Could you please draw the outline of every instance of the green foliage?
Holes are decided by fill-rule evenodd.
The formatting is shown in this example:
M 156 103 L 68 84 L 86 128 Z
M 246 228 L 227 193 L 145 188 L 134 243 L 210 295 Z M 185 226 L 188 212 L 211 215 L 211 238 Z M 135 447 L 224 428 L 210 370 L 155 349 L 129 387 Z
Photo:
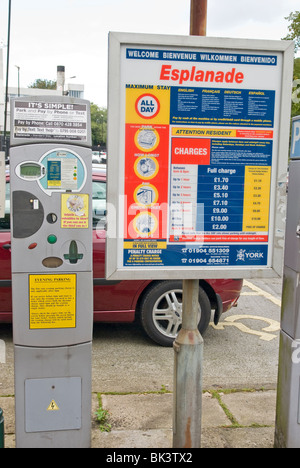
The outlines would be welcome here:
M 31 88 L 44 89 L 56 90 L 57 84 L 57 82 L 52 80 L 42 79 L 36 79 L 32 84 L 27 87 Z
M 110 432 L 111 430 L 111 425 L 107 423 L 107 419 L 109 415 L 108 411 L 103 409 L 99 408 L 95 413 L 98 424 L 99 422 L 99 427 L 101 432 Z
M 98 395 L 98 399 L 99 407 L 95 413 L 96 419 L 99 424 L 99 428 L 101 432 L 110 432 L 111 430 L 111 426 L 108 422 L 108 419 L 110 415 L 108 411 L 104 409 L 103 408 L 101 395 L 99 393 Z
M 300 115 L 300 58 L 296 58 L 294 61 L 293 85 L 292 100 L 292 117 Z M 297 52 L 300 46 L 300 11 L 294 11 L 296 12 L 291 12 L 289 16 L 284 18 L 290 22 L 288 28 L 289 32 L 286 37 L 282 38 L 285 40 L 295 40 L 295 53 Z
M 102 146 L 106 147 L 107 137 L 107 108 L 100 108 L 95 104 L 91 102 L 91 118 L 92 138 L 92 142 L 93 146 Z
M 294 80 L 293 84 L 292 103 L 292 117 L 299 115 L 300 115 L 300 58 L 298 58 L 294 60 L 294 74 L 293 76 Z
M 282 39 L 289 40 L 294 40 L 295 42 L 295 51 L 297 51 L 300 46 L 300 11 L 296 11 L 291 13 L 288 17 L 285 17 L 286 20 L 290 21 L 290 25 L 288 26 L 289 34 L 284 38 Z

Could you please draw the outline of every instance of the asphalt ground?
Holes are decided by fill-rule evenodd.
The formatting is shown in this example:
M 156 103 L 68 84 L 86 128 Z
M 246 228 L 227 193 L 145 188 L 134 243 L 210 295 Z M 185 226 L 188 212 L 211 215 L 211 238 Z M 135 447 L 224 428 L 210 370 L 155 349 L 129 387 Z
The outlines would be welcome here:
M 237 307 L 222 316 L 217 328 L 212 322 L 204 338 L 202 427 L 201 448 L 243 448 L 273 448 L 275 422 L 280 320 L 281 278 L 275 279 L 245 281 L 243 292 Z M 138 324 L 95 324 L 93 344 L 92 421 L 92 447 L 110 449 L 137 448 L 172 448 L 172 418 L 174 350 L 160 347 L 147 338 Z M 12 336 L 12 326 L 0 324 L 0 343 L 4 344 L 0 350 L 0 403 L 5 419 L 5 446 L 12 449 L 15 445 L 14 408 L 14 362 Z M 100 425 L 95 416 L 100 404 L 106 413 L 105 422 Z

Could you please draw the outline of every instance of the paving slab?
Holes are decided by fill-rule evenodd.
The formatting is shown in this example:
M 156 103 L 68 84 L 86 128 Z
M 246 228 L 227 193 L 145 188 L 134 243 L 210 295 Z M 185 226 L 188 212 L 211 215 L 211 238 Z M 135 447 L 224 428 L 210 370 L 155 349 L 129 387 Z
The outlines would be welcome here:
M 274 426 L 276 414 L 276 390 L 270 390 L 268 391 L 244 392 L 239 392 L 221 395 L 221 399 L 222 401 L 233 415 L 240 425 L 244 426 L 263 425 Z
M 127 448 L 149 448 L 153 449 L 172 448 L 173 430 L 172 416 L 173 412 L 173 393 L 146 393 L 119 395 L 121 394 L 100 394 L 103 409 L 107 410 L 109 414 L 108 422 L 111 426 L 110 432 L 101 432 L 95 417 L 95 413 L 99 407 L 99 394 L 92 393 L 92 448 L 104 448 L 108 449 Z M 257 391 L 241 391 L 237 390 L 227 394 L 218 391 L 220 401 L 214 397 L 214 392 L 207 392 L 203 393 L 201 448 L 272 448 L 274 442 L 276 395 L 276 390 Z M 14 396 L 10 396 L 0 397 L 0 406 L 3 410 L 5 421 L 5 448 L 15 448 L 15 440 Z

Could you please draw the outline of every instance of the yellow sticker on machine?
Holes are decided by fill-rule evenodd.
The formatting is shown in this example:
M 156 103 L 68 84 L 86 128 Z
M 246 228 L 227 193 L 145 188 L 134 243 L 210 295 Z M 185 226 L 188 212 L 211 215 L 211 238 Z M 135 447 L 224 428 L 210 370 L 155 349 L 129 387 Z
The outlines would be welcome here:
M 61 195 L 61 229 L 88 229 L 89 225 L 89 194 L 71 194 L 67 193 Z
M 76 328 L 76 274 L 66 274 L 64 275 L 29 275 L 29 296 L 30 318 L 30 329 L 47 329 L 72 328 Z
M 55 401 L 56 400 L 52 400 L 50 404 L 47 409 L 47 411 L 59 411 L 59 408 Z

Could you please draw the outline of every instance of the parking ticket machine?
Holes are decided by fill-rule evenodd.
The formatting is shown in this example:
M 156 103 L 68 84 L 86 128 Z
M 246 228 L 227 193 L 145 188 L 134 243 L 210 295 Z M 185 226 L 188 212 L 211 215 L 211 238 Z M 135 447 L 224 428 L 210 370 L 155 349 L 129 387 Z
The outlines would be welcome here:
M 299 281 L 300 277 L 300 160 L 300 116 L 293 118 L 292 132 L 291 155 L 289 173 L 286 230 L 285 253 L 282 302 L 279 365 L 275 443 L 276 448 L 300 448 L 300 285 Z
M 11 140 L 10 163 L 11 198 L 13 314 L 13 329 L 15 357 L 16 443 L 17 447 L 53 448 L 89 447 L 91 427 L 91 354 L 93 311 L 92 241 L 91 207 L 92 199 L 92 171 L 90 105 L 88 101 L 63 97 L 43 97 L 13 99 L 11 110 Z

